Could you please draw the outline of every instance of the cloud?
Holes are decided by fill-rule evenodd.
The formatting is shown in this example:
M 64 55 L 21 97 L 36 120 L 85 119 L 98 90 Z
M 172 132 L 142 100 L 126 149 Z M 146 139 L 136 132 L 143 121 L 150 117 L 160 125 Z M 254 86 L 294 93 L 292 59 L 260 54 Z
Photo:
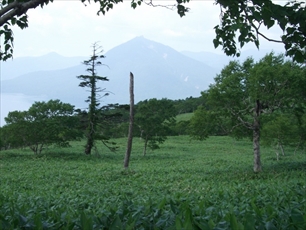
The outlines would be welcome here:
M 170 29 L 165 29 L 164 31 L 163 29 L 163 34 L 167 36 L 176 37 L 182 37 L 183 35 L 183 33 L 182 32 L 178 32 Z

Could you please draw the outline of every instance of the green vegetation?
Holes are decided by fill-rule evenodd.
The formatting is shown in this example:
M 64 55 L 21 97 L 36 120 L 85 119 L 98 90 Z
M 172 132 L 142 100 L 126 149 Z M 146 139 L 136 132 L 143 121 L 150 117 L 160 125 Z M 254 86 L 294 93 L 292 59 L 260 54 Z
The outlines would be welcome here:
M 128 105 L 109 105 L 100 107 L 96 95 L 100 90 L 95 85 L 95 80 L 107 80 L 95 74 L 96 57 L 95 50 L 92 58 L 84 63 L 91 64 L 90 76 L 82 76 L 80 86 L 91 86 L 88 111 L 75 111 L 73 106 L 59 101 L 37 102 L 26 112 L 13 111 L 5 120 L 9 123 L 0 129 L 0 167 L 0 229 L 189 229 L 306 229 L 306 189 L 305 124 L 306 120 L 305 91 L 306 70 L 304 66 L 285 60 L 282 55 L 275 56 L 272 52 L 257 63 L 250 58 L 241 64 L 237 62 L 230 62 L 215 79 L 215 83 L 198 98 L 188 98 L 184 100 L 152 99 L 139 102 L 135 107 L 135 128 L 130 168 L 125 170 L 122 166 L 126 144 L 126 133 L 128 125 Z M 111 152 L 105 142 L 113 144 L 115 139 L 117 152 Z M 94 154 L 81 154 L 85 142 L 89 153 L 94 146 Z M 208 139 L 204 142 L 190 139 L 187 135 L 200 140 Z M 160 150 L 158 146 L 168 140 Z M 253 146 L 250 140 L 253 131 Z M 262 166 L 265 172 L 258 173 Z M 254 162 L 254 173 L 250 170 Z M 259 139 L 266 145 L 260 146 Z M 237 139 L 229 138 L 228 133 Z M 254 157 L 252 162 L 252 148 Z M 84 140 L 76 142 L 79 138 Z
M 183 113 L 185 114 L 180 114 L 176 116 L 176 120 L 177 122 L 184 121 L 188 121 L 192 118 L 193 114 L 194 113 Z
M 74 140 L 81 137 L 87 137 L 90 143 L 96 139 L 100 140 L 112 150 L 116 149 L 115 143 L 107 140 L 114 138 L 126 137 L 129 125 L 129 105 L 110 104 L 101 106 L 97 100 L 86 110 L 74 110 L 74 106 L 62 102 L 58 100 L 51 100 L 48 102 L 35 102 L 29 111 L 11 111 L 6 119 L 7 124 L 0 128 L 0 150 L 30 146 L 39 153 L 48 145 L 55 143 L 64 147 L 68 145 L 70 140 Z M 150 142 L 148 146 L 152 149 L 156 148 L 160 144 L 170 135 L 188 135 L 189 118 L 193 115 L 191 112 L 204 103 L 203 98 L 200 97 L 196 98 L 190 97 L 183 100 L 173 100 L 161 99 L 163 100 L 152 99 L 138 102 L 135 108 L 137 114 L 134 126 L 134 136 L 146 138 Z M 81 86 L 90 85 L 92 83 L 83 81 Z M 96 96 L 100 97 L 98 94 L 102 92 L 97 88 Z M 89 125 L 94 123 L 89 121 L 91 120 L 96 123 L 96 127 Z M 89 96 L 88 102 L 95 97 Z M 95 113 L 89 112 L 89 110 L 96 110 Z M 94 128 L 95 132 L 89 131 Z M 177 114 L 176 121 L 174 119 Z M 163 122 L 168 119 L 166 123 Z
M 161 144 L 167 139 L 167 135 L 169 132 L 170 128 L 175 122 L 175 116 L 176 112 L 172 100 L 164 99 L 159 100 L 155 99 L 146 100 L 138 103 L 136 110 L 135 119 L 135 123 L 139 130 L 140 137 L 144 140 L 144 149 L 143 154 L 146 155 L 147 146 L 148 147 L 153 150 L 159 148 L 159 144 Z
M 232 61 L 226 66 L 222 70 L 215 78 L 215 83 L 211 85 L 208 90 L 202 92 L 202 97 L 206 99 L 206 107 L 203 106 L 198 108 L 190 122 L 191 135 L 196 138 L 201 140 L 206 138 L 210 135 L 219 135 L 223 129 L 225 134 L 229 134 L 237 138 L 246 137 L 253 137 L 254 160 L 254 172 L 261 172 L 260 146 L 261 132 L 267 124 L 264 138 L 271 140 L 266 142 L 272 144 L 276 141 L 278 145 L 293 144 L 298 148 L 305 143 L 305 126 L 303 117 L 306 113 L 305 95 L 306 75 L 306 67 L 285 59 L 283 55 L 275 55 L 272 51 L 255 64 L 253 58 L 248 58 L 242 63 L 236 61 Z M 290 126 L 296 126 L 286 135 L 282 134 L 288 131 Z M 292 135 L 297 137 L 293 138 L 287 138 Z M 285 115 L 291 119 L 284 119 Z
M 36 102 L 30 107 L 28 111 L 14 111 L 9 113 L 5 120 L 7 124 L 3 127 L 0 128 L 0 148 L 3 149 L 29 147 L 36 154 L 41 153 L 43 149 L 49 145 L 56 144 L 63 147 L 69 146 L 69 141 L 78 139 L 82 136 L 82 132 L 76 128 L 78 125 L 79 121 L 75 115 L 74 106 L 67 103 L 63 103 L 58 100 L 50 100 L 47 102 Z
M 72 142 L 72 148 L 61 149 L 50 146 L 43 154 L 35 156 L 28 150 L 8 150 L 0 152 L 0 229 L 199 229 L 306 229 L 306 157 L 300 152 L 294 153 L 294 149 L 290 149 L 277 161 L 273 148 L 261 147 L 264 171 L 255 175 L 252 170 L 252 143 L 248 140 L 237 141 L 228 137 L 212 137 L 204 142 L 190 140 L 185 136 L 178 137 L 169 137 L 161 149 L 148 152 L 146 156 L 142 156 L 143 142 L 138 138 L 134 138 L 133 149 L 129 170 L 123 170 L 122 165 L 127 139 L 115 139 L 119 148 L 117 152 L 103 151 L 107 148 L 101 144 L 96 147 L 104 154 L 83 155 L 84 142 Z

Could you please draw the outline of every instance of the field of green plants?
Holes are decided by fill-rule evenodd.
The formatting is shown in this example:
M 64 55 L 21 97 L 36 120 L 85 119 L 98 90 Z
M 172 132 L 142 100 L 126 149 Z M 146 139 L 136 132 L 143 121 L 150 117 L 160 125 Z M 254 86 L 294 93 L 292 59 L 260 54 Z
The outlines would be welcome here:
M 191 140 L 186 135 L 177 137 L 170 137 L 160 149 L 148 152 L 146 156 L 142 156 L 143 143 L 138 137 L 134 139 L 129 171 L 122 168 L 127 139 L 117 139 L 118 151 L 114 153 L 99 144 L 97 148 L 97 152 L 87 157 L 83 152 L 84 142 L 74 142 L 72 148 L 60 148 L 50 147 L 37 156 L 28 150 L 9 150 L 0 152 L 0 229 L 187 229 L 306 229 L 306 154 L 299 152 L 295 153 L 290 149 L 286 149 L 286 154 L 277 161 L 274 148 L 262 147 L 263 173 L 253 174 L 252 144 L 249 140 L 237 141 L 228 137 L 212 137 L 203 142 Z

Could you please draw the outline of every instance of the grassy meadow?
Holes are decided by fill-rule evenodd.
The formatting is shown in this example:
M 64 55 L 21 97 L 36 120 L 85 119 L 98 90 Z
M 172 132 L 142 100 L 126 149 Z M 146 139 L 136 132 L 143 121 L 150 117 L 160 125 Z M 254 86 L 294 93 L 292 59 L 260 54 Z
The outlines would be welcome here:
M 182 113 L 184 114 L 180 114 L 176 116 L 176 120 L 177 122 L 182 121 L 186 121 L 190 120 L 193 115 L 193 113 Z
M 143 142 L 138 138 L 134 138 L 129 171 L 123 169 L 123 162 L 126 146 L 126 139 L 116 139 L 119 149 L 114 154 L 98 143 L 97 152 L 87 157 L 83 152 L 84 142 L 73 142 L 71 148 L 48 147 L 41 155 L 36 156 L 29 150 L 9 150 L 0 152 L 0 229 L 187 229 L 306 229 L 306 153 L 294 153 L 293 149 L 285 149 L 286 154 L 277 161 L 274 149 L 262 146 L 263 173 L 253 174 L 253 144 L 247 140 L 237 141 L 228 137 L 212 137 L 203 142 L 191 140 L 187 136 L 169 137 L 159 150 L 148 151 L 146 156 L 142 156 Z

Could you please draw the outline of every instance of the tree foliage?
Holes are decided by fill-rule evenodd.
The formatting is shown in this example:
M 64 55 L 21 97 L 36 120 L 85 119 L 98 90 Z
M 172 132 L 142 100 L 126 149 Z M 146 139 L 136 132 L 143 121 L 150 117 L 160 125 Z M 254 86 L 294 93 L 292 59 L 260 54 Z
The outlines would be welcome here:
M 274 146 L 277 157 L 279 160 L 279 151 L 283 155 L 285 155 L 285 147 L 289 146 L 295 148 L 296 150 L 301 149 L 304 147 L 306 139 L 306 113 L 300 118 L 293 114 L 287 113 L 275 113 L 265 118 L 264 123 L 262 130 L 262 143 L 265 145 Z
M 269 41 L 283 43 L 286 50 L 286 54 L 291 57 L 296 61 L 304 63 L 306 59 L 306 12 L 305 1 L 288 0 L 285 4 L 280 3 L 276 3 L 271 0 L 215 0 L 215 4 L 220 6 L 220 24 L 214 27 L 216 36 L 213 42 L 215 47 L 222 46 L 224 51 L 228 55 L 234 55 L 239 56 L 240 52 L 237 43 L 242 47 L 247 43 L 252 42 L 259 48 L 259 36 Z M 0 36 L 4 38 L 0 53 L 0 60 L 5 60 L 12 57 L 13 53 L 13 41 L 14 39 L 11 27 L 16 25 L 22 29 L 28 27 L 27 15 L 27 11 L 38 6 L 43 7 L 54 0 L 2 0 L 0 4 Z M 177 0 L 173 6 L 168 6 L 161 4 L 156 0 L 131 0 L 131 7 L 134 9 L 142 4 L 154 6 L 163 6 L 171 8 L 175 7 L 179 16 L 184 17 L 189 10 L 188 5 L 189 0 Z M 105 14 L 117 4 L 123 2 L 123 0 L 92 0 L 100 5 L 97 14 Z M 261 31 L 263 27 L 269 29 L 273 26 L 278 26 L 282 32 L 279 39 L 270 38 Z M 85 4 L 91 0 L 79 0 Z
M 146 154 L 147 147 L 153 150 L 159 148 L 159 144 L 163 143 L 166 139 L 167 134 L 171 126 L 175 121 L 176 112 L 174 107 L 172 101 L 165 99 L 158 100 L 154 98 L 155 99 L 146 100 L 138 103 L 136 108 L 135 117 L 135 124 L 138 128 L 140 137 L 144 140 L 144 149 L 143 153 Z
M 247 43 L 252 42 L 259 48 L 259 36 L 271 42 L 283 43 L 286 51 L 286 55 L 293 57 L 293 60 L 303 63 L 306 59 L 306 5 L 305 1 L 288 0 L 287 3 L 283 4 L 276 3 L 271 0 L 253 0 L 249 1 L 233 0 L 217 0 L 216 3 L 220 5 L 221 13 L 221 21 L 220 25 L 215 26 L 216 39 L 213 40 L 215 47 L 222 46 L 224 51 L 227 55 L 240 55 L 239 49 L 236 44 L 238 38 L 238 42 L 241 48 Z M 270 38 L 262 32 L 262 26 L 269 30 L 272 26 L 276 26 L 280 28 L 283 33 L 279 38 Z
M 77 129 L 78 120 L 74 115 L 74 106 L 67 103 L 63 103 L 58 100 L 51 100 L 47 102 L 36 102 L 30 107 L 28 111 L 14 111 L 9 113 L 5 120 L 7 124 L 1 128 L 1 133 L 2 143 L 4 148 L 13 147 L 24 147 L 28 146 L 35 154 L 40 153 L 44 147 L 52 144 L 56 144 L 60 146 L 68 146 L 70 140 L 74 140 L 81 136 L 81 134 Z
M 270 53 L 263 58 L 256 64 L 252 58 L 249 58 L 242 63 L 235 61 L 230 62 L 215 79 L 215 84 L 211 85 L 209 89 L 203 93 L 207 101 L 206 101 L 209 111 L 198 111 L 195 113 L 205 114 L 201 120 L 200 116 L 195 116 L 192 122 L 195 122 L 194 127 L 198 124 L 205 130 L 194 130 L 194 134 L 200 139 L 205 139 L 211 132 L 214 126 L 212 124 L 219 125 L 219 121 L 224 121 L 226 130 L 236 137 L 249 136 L 251 131 L 253 136 L 254 154 L 254 172 L 261 171 L 260 150 L 260 132 L 263 126 L 264 118 L 277 111 L 294 114 L 296 110 L 301 110 L 305 102 L 305 97 L 304 86 L 306 82 L 306 73 L 304 68 L 294 62 L 285 59 L 283 55 L 277 55 Z
M 208 138 L 210 136 L 219 135 L 217 136 L 229 134 L 229 129 L 230 125 L 228 121 L 229 120 L 224 117 L 220 116 L 214 112 L 216 111 L 209 110 L 203 106 L 199 106 L 192 117 L 189 124 L 189 134 L 193 139 L 200 140 L 204 140 Z

